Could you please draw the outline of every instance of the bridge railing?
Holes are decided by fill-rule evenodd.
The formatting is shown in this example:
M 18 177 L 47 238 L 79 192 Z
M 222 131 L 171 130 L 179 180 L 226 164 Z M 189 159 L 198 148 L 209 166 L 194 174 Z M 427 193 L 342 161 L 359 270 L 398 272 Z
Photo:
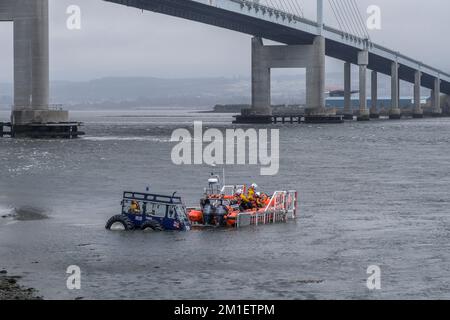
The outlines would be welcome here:
M 393 50 L 372 42 L 369 38 L 364 38 L 330 26 L 328 25 L 324 25 L 324 30 L 334 34 L 345 40 L 358 45 L 362 49 L 372 49 L 379 50 L 392 56 L 392 59 L 398 58 L 407 61 L 409 65 L 414 64 L 430 71 L 433 73 L 438 74 L 445 77 L 450 78 L 450 74 L 437 69 Z M 239 4 L 242 9 L 247 8 L 247 10 L 255 10 L 255 12 L 262 12 L 263 15 L 275 16 L 291 23 L 295 23 L 299 22 L 314 27 L 318 27 L 317 22 L 299 16 L 267 5 L 253 0 L 227 0 Z M 214 5 L 214 1 L 206 0 L 209 4 Z
M 255 9 L 256 11 L 260 11 L 264 14 L 268 14 L 269 16 L 273 16 L 280 17 L 291 22 L 300 22 L 308 24 L 312 26 L 317 26 L 317 23 L 311 20 L 306 19 L 303 17 L 293 13 L 284 11 L 274 7 L 254 1 L 250 0 L 227 0 L 233 2 L 240 4 L 241 8 L 247 8 L 248 10 Z
M 373 44 L 373 47 L 379 50 L 381 50 L 399 58 L 407 60 L 412 63 L 416 64 L 421 67 L 426 68 L 441 75 L 448 77 L 450 77 L 450 74 L 442 71 L 434 67 L 430 66 L 410 57 L 405 55 L 401 53 L 388 48 L 380 45 L 378 44 Z
M 263 15 L 267 14 L 270 16 L 280 17 L 282 19 L 292 23 L 297 23 L 299 22 L 314 27 L 319 27 L 317 22 L 289 12 L 284 11 L 262 3 L 251 0 L 227 0 L 231 2 L 238 3 L 241 7 L 241 9 L 247 8 L 249 10 L 253 9 L 257 12 L 261 11 Z M 332 27 L 328 25 L 324 25 L 324 29 L 328 31 L 339 35 L 341 38 L 358 43 L 363 44 L 367 47 L 371 44 L 370 40 L 366 38 L 362 38 L 359 36 L 349 33 L 343 31 Z M 214 2 L 207 0 L 208 4 L 214 5 Z

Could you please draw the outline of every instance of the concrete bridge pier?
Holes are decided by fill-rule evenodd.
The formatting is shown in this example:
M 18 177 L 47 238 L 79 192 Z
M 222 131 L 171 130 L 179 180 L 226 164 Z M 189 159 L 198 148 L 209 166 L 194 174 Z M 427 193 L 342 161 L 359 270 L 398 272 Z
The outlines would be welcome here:
M 444 96 L 443 111 L 443 115 L 448 116 L 446 117 L 450 116 L 450 95 L 446 95 Z
M 325 106 L 325 38 L 321 36 L 317 36 L 312 45 L 308 47 L 308 53 L 304 52 L 308 55 L 308 63 L 306 67 L 306 99 L 305 122 L 327 122 L 326 117 L 331 117 L 334 115 L 327 112 Z
M 255 36 L 252 40 L 252 105 L 250 109 L 243 110 L 241 115 L 236 116 L 234 123 L 266 124 L 272 122 L 271 95 L 270 93 L 271 89 L 270 81 L 272 68 L 306 68 L 306 99 L 305 122 L 336 122 L 332 115 L 328 114 L 325 109 L 325 39 L 321 36 L 317 36 L 311 45 L 275 45 L 265 46 L 261 38 Z
M 380 116 L 377 105 L 378 103 L 378 74 L 376 71 L 372 71 L 371 74 L 371 99 L 370 118 L 373 119 L 378 119 Z
M 48 0 L 19 0 L 17 6 L 14 19 L 14 105 L 11 116 L 11 121 L 16 135 L 27 131 L 29 123 L 68 122 L 68 111 L 49 110 L 49 32 L 48 9 Z
M 351 63 L 349 62 L 345 62 L 344 65 L 344 111 L 343 109 L 344 116 L 344 120 L 353 120 L 353 109 L 351 97 Z
M 268 57 L 262 39 L 258 37 L 252 38 L 251 53 L 251 64 L 252 68 L 251 72 L 252 90 L 252 101 L 251 108 L 242 110 L 242 114 L 236 117 L 235 123 L 245 123 L 268 124 L 272 123 L 271 94 L 271 80 L 270 57 Z
M 362 51 L 358 53 L 359 76 L 359 115 L 357 119 L 359 121 L 370 121 L 370 116 L 369 111 L 367 108 L 367 92 L 366 94 L 367 88 L 367 67 L 369 62 L 369 58 L 368 51 Z
M 438 117 L 442 116 L 441 102 L 440 91 L 440 87 L 441 81 L 439 78 L 435 78 L 434 83 L 434 88 L 432 91 L 432 116 L 434 117 Z
M 423 118 L 423 110 L 421 106 L 421 82 L 422 74 L 419 70 L 415 72 L 414 93 L 414 101 L 413 118 Z
M 16 137 L 42 137 L 65 136 L 72 137 L 72 131 L 77 124 L 68 124 L 68 112 L 61 110 L 50 110 L 49 103 L 49 13 L 48 0 L 3 0 L 0 9 L 0 20 L 13 21 L 14 35 L 14 105 L 11 113 L 12 135 Z
M 398 62 L 392 62 L 391 67 L 391 108 L 389 112 L 389 118 L 392 119 L 400 119 L 401 117 L 401 111 L 399 107 L 399 78 L 398 74 L 399 68 Z

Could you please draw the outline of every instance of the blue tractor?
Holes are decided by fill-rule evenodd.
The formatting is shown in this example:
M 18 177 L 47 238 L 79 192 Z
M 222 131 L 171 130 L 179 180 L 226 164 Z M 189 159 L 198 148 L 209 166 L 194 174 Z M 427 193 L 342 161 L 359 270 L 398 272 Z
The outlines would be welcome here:
M 180 197 L 175 196 L 175 193 L 171 196 L 160 195 L 147 193 L 131 192 L 127 191 L 123 193 L 123 198 L 121 203 L 122 209 L 121 214 L 111 217 L 106 224 L 106 229 L 111 230 L 153 230 L 157 231 L 170 230 L 188 231 L 192 227 L 187 217 L 186 210 Z

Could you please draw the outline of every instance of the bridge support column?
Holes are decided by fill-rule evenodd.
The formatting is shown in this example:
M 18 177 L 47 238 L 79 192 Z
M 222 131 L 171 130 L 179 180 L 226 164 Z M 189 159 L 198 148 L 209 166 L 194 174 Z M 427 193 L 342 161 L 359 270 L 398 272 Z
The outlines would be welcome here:
M 325 104 L 325 38 L 321 36 L 316 37 L 312 46 L 311 47 L 313 54 L 309 59 L 309 64 L 306 71 L 306 99 L 305 122 L 327 122 L 326 118 L 334 116 L 326 113 Z
M 20 5 L 17 7 L 14 22 L 14 93 L 14 103 L 15 109 L 42 110 L 48 110 L 49 98 L 49 41 L 48 0 L 40 0 L 32 1 L 20 1 Z
M 370 114 L 370 118 L 374 119 L 378 119 L 380 117 L 378 109 L 378 74 L 376 71 L 372 71 L 371 74 L 371 103 Z
M 369 112 L 367 108 L 367 67 L 369 59 L 368 51 L 362 51 L 358 53 L 359 76 L 359 115 L 357 119 L 359 121 L 370 121 Z
M 344 109 L 343 111 L 345 120 L 353 120 L 353 109 L 351 97 L 351 63 L 349 62 L 345 62 L 344 65 Z
M 60 110 L 50 110 L 49 105 L 49 33 L 48 0 L 4 0 L 0 12 L 3 20 L 13 21 L 14 33 L 14 104 L 11 115 L 12 133 L 13 137 L 73 137 L 79 133 L 72 135 L 73 129 L 79 125 L 75 123 L 68 124 L 68 112 Z
M 443 108 L 442 112 L 443 116 L 447 116 L 446 117 L 450 116 L 450 95 L 446 95 L 442 98 L 444 98 Z
M 391 67 L 391 108 L 389 114 L 389 118 L 392 119 L 400 119 L 401 117 L 401 111 L 399 107 L 399 82 L 398 71 L 399 67 L 398 62 L 392 62 Z
M 55 110 L 49 110 L 49 32 L 48 9 L 48 0 L 23 0 L 18 3 L 14 20 L 14 105 L 11 116 L 11 120 L 16 136 L 33 129 L 28 125 L 32 123 L 64 122 L 68 122 L 68 112 Z
M 434 88 L 432 92 L 433 97 L 432 114 L 433 117 L 438 117 L 442 116 L 442 110 L 440 104 L 440 87 L 441 81 L 439 78 L 435 78 L 434 83 Z
M 322 36 L 317 36 L 312 45 L 278 45 L 264 46 L 261 38 L 256 37 L 252 39 L 252 104 L 251 108 L 243 111 L 241 115 L 237 116 L 234 123 L 272 123 L 272 118 L 270 88 L 270 68 L 306 68 L 306 99 L 305 122 L 337 122 L 337 118 L 327 114 L 325 108 L 325 40 Z
M 251 108 L 242 110 L 242 114 L 236 117 L 235 123 L 246 123 L 267 124 L 272 123 L 271 94 L 271 72 L 269 62 L 265 54 L 264 45 L 262 39 L 258 37 L 254 37 L 252 40 L 252 58 L 251 56 L 252 70 L 251 80 L 252 88 L 252 101 Z
M 423 118 L 423 110 L 421 106 L 421 79 L 422 75 L 421 71 L 417 70 L 415 73 L 414 92 L 414 101 L 413 118 Z

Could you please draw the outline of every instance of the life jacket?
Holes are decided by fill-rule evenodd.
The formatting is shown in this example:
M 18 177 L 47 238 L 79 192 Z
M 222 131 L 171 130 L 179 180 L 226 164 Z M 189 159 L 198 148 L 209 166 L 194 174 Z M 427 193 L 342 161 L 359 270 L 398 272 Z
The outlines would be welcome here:
M 249 201 L 249 199 L 243 194 L 241 194 L 240 197 L 241 201 L 245 203 L 248 203 Z
M 262 207 L 264 206 L 264 202 L 262 198 L 258 197 L 256 199 L 256 203 L 257 207 Z
M 248 190 L 248 198 L 249 200 L 253 200 L 255 197 L 255 191 L 253 187 L 250 187 Z
M 133 214 L 134 213 L 140 212 L 140 208 L 138 203 L 136 202 L 132 202 L 130 206 L 130 210 Z

